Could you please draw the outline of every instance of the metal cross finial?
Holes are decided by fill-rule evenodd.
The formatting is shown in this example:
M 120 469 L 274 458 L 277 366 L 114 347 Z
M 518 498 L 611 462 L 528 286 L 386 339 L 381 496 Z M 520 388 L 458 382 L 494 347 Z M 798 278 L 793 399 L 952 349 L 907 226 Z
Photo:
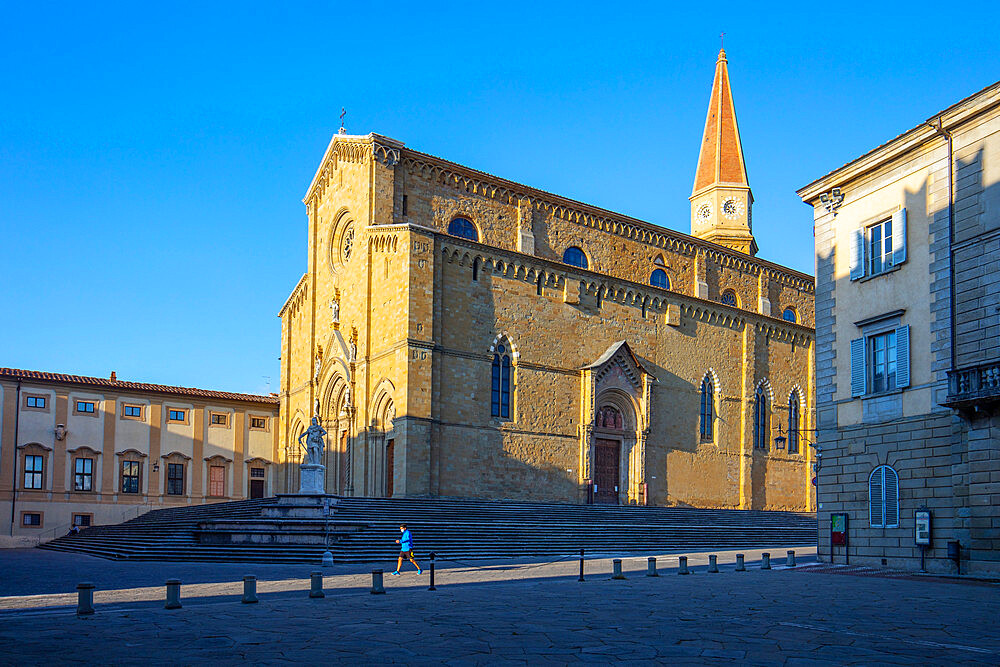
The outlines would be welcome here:
M 720 32 L 720 49 L 724 49 L 724 32 Z
M 344 125 L 344 119 L 346 115 L 346 108 L 342 107 L 342 111 L 339 117 L 340 117 L 341 121 L 341 125 L 339 130 L 339 134 L 347 134 Z

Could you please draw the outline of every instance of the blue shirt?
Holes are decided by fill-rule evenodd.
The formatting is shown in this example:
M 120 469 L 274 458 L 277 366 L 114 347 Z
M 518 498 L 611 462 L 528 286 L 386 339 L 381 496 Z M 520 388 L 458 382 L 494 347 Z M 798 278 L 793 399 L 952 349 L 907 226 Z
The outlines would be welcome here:
M 409 530 L 407 528 L 402 534 L 400 540 L 400 551 L 412 551 L 412 538 Z

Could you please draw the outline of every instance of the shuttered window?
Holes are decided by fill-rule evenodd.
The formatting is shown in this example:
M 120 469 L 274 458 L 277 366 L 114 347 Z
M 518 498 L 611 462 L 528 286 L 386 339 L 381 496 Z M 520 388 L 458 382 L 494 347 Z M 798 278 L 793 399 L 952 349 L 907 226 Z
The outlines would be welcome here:
M 849 262 L 850 277 L 852 281 L 886 272 L 893 267 L 898 266 L 906 261 L 906 209 L 900 209 L 890 217 L 868 226 L 855 229 L 850 233 Z
M 869 484 L 870 526 L 875 527 L 882 527 L 887 528 L 898 527 L 899 519 L 898 475 L 893 468 L 883 465 L 875 468 L 871 474 Z
M 877 394 L 904 388 L 910 386 L 910 327 L 907 325 L 852 340 L 850 344 L 851 376 L 851 396 L 857 397 L 869 394 Z

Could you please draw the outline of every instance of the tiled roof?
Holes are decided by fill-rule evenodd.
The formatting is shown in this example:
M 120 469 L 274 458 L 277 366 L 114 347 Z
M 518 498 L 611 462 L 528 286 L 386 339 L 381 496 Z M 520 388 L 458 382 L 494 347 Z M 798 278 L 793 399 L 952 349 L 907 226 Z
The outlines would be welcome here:
M 67 383 L 100 387 L 111 390 L 145 392 L 190 396 L 277 405 L 279 401 L 277 395 L 273 394 L 268 396 L 227 392 L 185 387 L 143 383 L 104 378 L 8 368 L 0 368 L 0 378 L 5 378 Z

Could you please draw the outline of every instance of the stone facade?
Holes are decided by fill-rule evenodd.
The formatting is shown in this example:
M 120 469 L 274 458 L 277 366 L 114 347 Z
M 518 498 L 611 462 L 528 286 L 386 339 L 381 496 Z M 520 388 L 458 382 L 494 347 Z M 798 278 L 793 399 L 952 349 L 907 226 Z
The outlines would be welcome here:
M 995 410 L 1000 388 L 1000 176 L 995 158 L 1000 155 L 1000 87 L 997 83 L 933 117 L 926 122 L 800 190 L 799 196 L 814 209 L 816 248 L 816 361 L 818 440 L 823 452 L 818 485 L 821 558 L 844 558 L 845 548 L 831 546 L 830 514 L 844 512 L 851 516 L 848 551 L 852 562 L 919 568 L 921 551 L 915 542 L 915 511 L 926 508 L 932 512 L 932 543 L 925 552 L 927 570 L 955 571 L 956 566 L 948 557 L 948 541 L 959 541 L 964 569 L 1000 570 L 1000 421 Z M 870 496 L 886 499 L 877 467 L 888 466 L 898 477 L 898 521 L 879 523 L 881 502 L 872 515 Z M 877 354 L 888 333 L 895 337 L 896 386 L 886 386 Z M 873 235 L 884 244 L 874 251 Z M 887 228 L 893 243 L 884 243 Z
M 273 396 L 259 396 L 122 381 L 107 379 L 4 368 L 0 370 L 0 533 L 0 544 L 30 544 L 66 534 L 72 526 L 116 523 L 157 508 L 270 495 L 275 491 L 274 463 L 277 445 L 278 400 Z
M 333 137 L 304 200 L 308 216 L 308 268 L 282 309 L 281 456 L 284 489 L 298 488 L 296 439 L 317 413 L 333 444 L 327 452 L 327 490 L 348 495 L 451 496 L 772 509 L 812 510 L 811 451 L 804 443 L 793 453 L 775 447 L 774 437 L 787 431 L 790 396 L 795 398 L 799 432 L 813 427 L 813 278 L 730 248 L 544 192 L 406 148 L 400 142 L 378 135 Z M 701 437 L 699 418 L 704 380 L 713 387 L 710 436 Z M 509 373 L 509 409 L 498 409 L 500 392 L 494 395 L 494 374 Z M 761 448 L 754 448 L 754 405 L 762 398 Z M 580 248 L 587 268 L 563 262 L 568 247 Z M 666 275 L 667 287 L 651 285 L 656 270 Z M 457 218 L 467 222 L 465 231 L 453 227 Z M 786 308 L 798 321 L 781 319 Z

